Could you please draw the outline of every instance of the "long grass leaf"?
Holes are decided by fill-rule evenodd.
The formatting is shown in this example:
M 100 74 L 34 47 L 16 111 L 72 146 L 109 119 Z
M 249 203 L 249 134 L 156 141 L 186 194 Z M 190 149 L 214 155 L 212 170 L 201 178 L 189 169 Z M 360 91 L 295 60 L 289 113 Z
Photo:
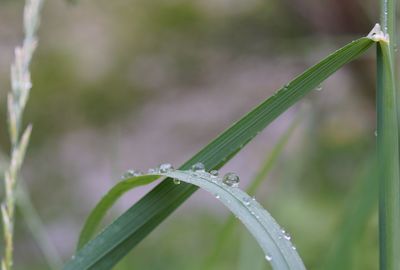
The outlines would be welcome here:
M 380 269 L 385 270 L 392 270 L 399 269 L 400 265 L 400 257 L 398 253 L 400 249 L 400 195 L 399 158 L 399 142 L 396 97 L 396 89 L 394 77 L 394 66 L 392 52 L 387 41 L 382 40 L 378 43 L 377 50 L 377 79 L 378 83 L 377 96 L 377 118 L 378 126 L 377 131 L 378 159 L 380 186 L 379 214 L 380 228 Z
M 197 186 L 213 195 L 225 205 L 246 227 L 256 240 L 265 253 L 266 260 L 271 264 L 274 269 L 284 270 L 295 269 L 305 269 L 304 265 L 290 239 L 267 211 L 253 198 L 239 188 L 232 182 L 225 182 L 222 178 L 210 174 L 204 171 L 190 171 L 171 170 L 163 173 L 150 174 L 131 178 L 127 180 L 133 182 L 137 179 L 156 178 L 162 176 L 167 177 Z M 93 263 L 89 268 L 98 269 L 106 269 L 103 267 L 108 267 L 109 260 L 102 260 Z M 86 255 L 83 253 L 78 255 L 84 259 Z M 78 256 L 77 260 L 81 259 Z
M 259 253 L 256 246 L 254 245 L 253 240 L 248 234 L 247 232 L 243 231 L 240 236 L 240 248 L 238 256 L 237 265 L 237 270 L 249 270 L 247 269 L 256 270 L 262 270 L 266 268 L 266 266 Z M 202 268 L 205 269 L 211 269 L 209 268 Z
M 158 179 L 160 177 L 149 175 L 144 176 L 128 178 L 120 182 L 111 189 L 100 201 L 92 211 L 88 217 L 82 230 L 78 241 L 78 250 L 91 239 L 95 233 L 102 219 L 103 219 L 107 212 L 123 194 L 132 189 L 136 187 L 146 185 Z
M 342 66 L 358 57 L 374 43 L 371 38 L 361 38 L 343 47 L 306 71 L 281 89 L 274 95 L 256 107 L 204 148 L 197 154 L 183 165 L 180 169 L 189 169 L 195 162 L 203 162 L 207 170 L 220 168 L 241 149 L 276 118 L 311 91 Z M 104 269 L 109 269 L 123 257 L 155 228 L 193 193 L 198 189 L 194 186 L 186 184 L 175 185 L 169 181 L 163 181 L 144 197 L 117 219 L 98 236 L 85 246 L 66 264 L 65 269 L 87 269 L 97 261 L 108 260 L 108 265 Z
M 345 213 L 343 217 L 343 222 L 340 227 L 340 231 L 333 242 L 331 251 L 327 253 L 327 256 L 322 265 L 319 269 L 324 270 L 334 270 L 339 269 L 344 270 L 348 269 L 349 270 L 354 268 L 352 264 L 352 257 L 354 256 L 355 246 L 359 243 L 366 228 L 369 220 L 376 209 L 378 193 L 378 188 L 376 158 L 370 159 L 362 166 L 366 168 L 362 170 L 356 191 L 349 195 L 349 199 L 347 200 Z
M 260 186 L 267 177 L 270 172 L 280 156 L 303 116 L 302 111 L 294 120 L 284 134 L 280 137 L 278 141 L 271 151 L 267 156 L 263 162 L 261 167 L 256 175 L 246 190 L 247 193 L 253 196 Z M 234 233 L 235 226 L 235 220 L 233 217 L 229 217 L 223 225 L 218 236 L 219 236 L 214 247 L 211 250 L 210 254 L 204 262 L 201 269 L 211 269 L 212 267 L 217 261 L 221 254 L 226 248 L 229 238 L 231 238 Z

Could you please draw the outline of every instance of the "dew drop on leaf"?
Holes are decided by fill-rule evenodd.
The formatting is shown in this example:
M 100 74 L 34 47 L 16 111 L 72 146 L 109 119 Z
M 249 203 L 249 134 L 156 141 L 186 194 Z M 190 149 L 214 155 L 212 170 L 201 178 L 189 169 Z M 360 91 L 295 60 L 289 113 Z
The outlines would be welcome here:
M 121 178 L 123 179 L 127 178 L 134 177 L 137 172 L 134 170 L 129 170 L 127 171 L 123 174 Z
M 226 173 L 223 178 L 223 183 L 224 183 L 229 186 L 234 187 L 238 187 L 240 180 L 239 175 L 238 177 L 235 173 L 229 172 L 230 173 Z
M 151 169 L 148 169 L 147 173 L 149 174 L 153 174 L 157 173 L 157 170 L 153 168 L 149 168 Z
M 205 167 L 203 163 L 199 162 L 197 163 L 195 163 L 192 167 L 192 171 L 197 172 L 203 172 L 205 171 Z
M 251 205 L 250 204 L 250 199 L 246 197 L 244 199 L 243 197 L 244 204 L 247 206 Z
M 287 240 L 291 240 L 291 238 L 290 234 L 283 229 L 281 231 L 283 235 L 283 237 Z
M 177 179 L 173 179 L 173 183 L 177 185 L 178 185 L 182 182 L 181 181 Z
M 165 164 L 161 164 L 159 167 L 159 171 L 162 173 L 166 173 L 174 170 L 174 167 L 169 163 L 163 163 Z
M 220 174 L 219 173 L 218 170 L 213 170 L 211 171 L 210 172 L 211 176 L 216 177 Z
M 144 174 L 140 171 L 135 171 L 133 175 L 133 176 L 138 177 L 136 176 L 141 176 Z

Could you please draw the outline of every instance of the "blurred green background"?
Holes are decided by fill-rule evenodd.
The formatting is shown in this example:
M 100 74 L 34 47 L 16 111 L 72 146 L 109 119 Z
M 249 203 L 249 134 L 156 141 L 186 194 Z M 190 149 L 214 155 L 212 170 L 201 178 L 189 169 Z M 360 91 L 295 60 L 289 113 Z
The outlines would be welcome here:
M 50 239 L 64 260 L 72 255 L 79 231 L 88 213 L 105 192 L 130 168 L 146 170 L 166 161 L 178 166 L 233 122 L 295 76 L 329 53 L 356 38 L 367 34 L 377 20 L 378 1 L 344 0 L 163 0 L 67 1 L 46 1 L 39 36 L 39 46 L 32 65 L 33 87 L 24 120 L 34 125 L 31 143 L 22 174 Z M 256 194 L 258 199 L 291 234 L 293 241 L 309 269 L 328 269 L 326 263 L 333 260 L 344 269 L 377 269 L 378 248 L 375 182 L 371 158 L 375 149 L 375 82 L 374 49 L 338 72 L 322 84 L 322 91 L 314 91 L 301 102 L 307 107 L 306 114 L 262 188 Z M 228 211 L 204 192 L 199 191 L 147 238 L 119 265 L 116 269 L 202 269 L 217 244 Z M 10 89 L 9 68 L 13 55 L 13 48 L 21 42 L 23 0 L 0 0 L 0 128 L 0 163 L 6 164 L 9 142 L 6 126 L 6 93 Z M 240 175 L 243 188 L 255 176 L 274 145 L 298 113 L 301 103 L 280 117 L 221 170 L 233 171 Z M 269 269 L 260 250 L 238 221 L 233 236 L 220 252 L 212 269 Z M 17 216 L 15 269 L 48 269 L 43 256 L 27 227 L 22 215 Z M 120 214 L 152 187 L 143 187 L 130 192 L 115 208 L 108 221 Z M 339 245 L 342 254 L 334 253 Z

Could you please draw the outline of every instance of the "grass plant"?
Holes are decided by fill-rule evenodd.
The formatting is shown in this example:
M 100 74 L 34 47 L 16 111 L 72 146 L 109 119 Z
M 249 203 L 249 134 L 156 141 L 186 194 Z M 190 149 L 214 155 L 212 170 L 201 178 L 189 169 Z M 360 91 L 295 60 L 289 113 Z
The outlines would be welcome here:
M 377 124 L 378 165 L 380 191 L 379 200 L 379 229 L 380 249 L 380 269 L 385 270 L 400 269 L 400 258 L 398 255 L 400 248 L 400 189 L 399 166 L 399 136 L 397 99 L 398 93 L 396 90 L 395 65 L 395 52 L 394 48 L 396 41 L 395 25 L 396 23 L 396 0 L 381 0 L 381 19 L 383 34 L 383 38 L 379 39 L 377 47 Z
M 37 41 L 36 32 L 39 25 L 40 17 L 39 17 L 42 5 L 42 0 L 27 0 L 25 5 L 24 14 L 24 30 L 25 36 L 22 46 L 15 49 L 15 58 L 11 68 L 11 80 L 12 90 L 8 96 L 8 121 L 9 133 L 11 141 L 11 158 L 4 177 L 5 195 L 5 199 L 1 206 L 1 212 L 3 224 L 4 242 L 4 253 L 1 263 L 2 270 L 11 270 L 13 267 L 13 241 L 15 213 L 16 193 L 18 182 L 20 168 L 22 164 L 28 144 L 32 128 L 30 124 L 22 133 L 22 122 L 23 114 L 29 95 L 32 86 L 29 68 L 33 53 L 37 45 Z
M 183 170 L 189 169 L 198 162 L 204 163 L 206 170 L 215 170 L 221 167 L 276 118 L 311 91 L 315 89 L 328 77 L 345 64 L 355 59 L 375 43 L 371 37 L 365 37 L 352 42 L 330 55 L 309 69 L 279 90 L 272 96 L 251 111 L 204 148 L 190 160 L 179 168 Z M 78 251 L 66 265 L 64 269 L 92 269 L 95 264 L 97 269 L 109 269 L 121 259 L 164 219 L 196 190 L 195 186 L 186 184 L 176 185 L 170 179 L 166 179 L 130 209 L 102 231 L 97 237 L 81 248 Z M 158 177 L 149 176 L 140 180 L 144 182 L 155 181 Z M 122 185 L 118 184 L 115 188 L 119 189 Z
M 238 187 L 239 178 L 234 173 L 219 177 L 217 171 L 239 152 L 275 119 L 319 86 L 331 75 L 348 63 L 358 58 L 376 43 L 377 85 L 376 98 L 377 124 L 377 163 L 377 170 L 373 164 L 358 194 L 354 196 L 354 207 L 347 213 L 342 230 L 332 252 L 324 265 L 325 269 L 349 268 L 350 247 L 347 241 L 356 241 L 359 237 L 359 231 L 368 219 L 374 207 L 375 187 L 379 184 L 379 232 L 380 270 L 400 270 L 400 165 L 399 141 L 400 119 L 400 93 L 397 88 L 396 67 L 396 0 L 381 0 L 381 24 L 377 24 L 367 36 L 353 41 L 329 55 L 285 85 L 241 118 L 176 170 L 170 164 L 165 164 L 144 174 L 132 170 L 104 196 L 90 214 L 82 230 L 75 253 L 64 265 L 64 270 L 110 269 L 114 266 L 199 188 L 209 192 L 225 205 L 245 226 L 264 252 L 266 261 L 276 270 L 301 270 L 306 268 L 290 237 L 275 220 L 251 195 L 255 193 L 271 169 L 298 123 L 298 118 L 280 139 L 248 189 L 249 195 Z M 4 252 L 1 263 L 1 270 L 13 270 L 13 237 L 17 188 L 20 171 L 32 129 L 30 125 L 26 128 L 22 127 L 22 118 L 32 85 L 30 78 L 29 66 L 37 44 L 37 31 L 42 0 L 27 0 L 24 12 L 24 41 L 21 47 L 17 47 L 11 71 L 12 90 L 8 97 L 8 125 L 11 142 L 10 162 L 5 173 L 5 199 L 1 206 L 4 237 Z M 162 178 L 162 182 L 97 235 L 97 229 L 107 212 L 123 194 L 136 187 L 149 184 Z M 229 237 L 234 220 L 231 216 L 223 228 L 226 233 L 222 235 L 216 250 L 205 264 L 204 269 L 210 267 L 224 245 L 224 238 Z M 41 243 L 53 268 L 58 267 L 59 261 L 46 242 Z M 245 269 L 250 256 L 246 251 L 249 244 L 245 239 L 239 269 Z M 40 231 L 41 226 L 32 209 L 30 218 L 32 230 Z M 23 195 L 25 206 L 29 210 L 29 196 Z M 347 257 L 339 262 L 335 261 L 336 257 Z

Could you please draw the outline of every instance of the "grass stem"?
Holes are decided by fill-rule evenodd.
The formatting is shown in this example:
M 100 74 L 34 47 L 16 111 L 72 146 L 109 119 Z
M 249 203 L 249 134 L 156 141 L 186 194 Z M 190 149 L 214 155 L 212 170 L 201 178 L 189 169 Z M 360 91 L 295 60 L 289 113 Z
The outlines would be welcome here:
M 28 99 L 31 87 L 32 87 L 29 68 L 33 53 L 37 44 L 36 32 L 39 25 L 39 16 L 43 1 L 41 0 L 26 0 L 24 11 L 24 40 L 22 46 L 15 48 L 15 58 L 11 68 L 11 80 L 12 90 L 8 96 L 8 124 L 11 142 L 11 159 L 8 167 L 6 170 L 4 179 L 5 189 L 5 199 L 1 206 L 1 214 L 3 223 L 4 243 L 4 254 L 2 258 L 1 265 L 1 270 L 11 270 L 13 267 L 13 243 L 16 195 L 16 190 L 20 168 L 22 164 L 28 144 L 32 127 L 29 125 L 21 135 L 22 118 L 26 103 Z
M 378 157 L 380 194 L 379 197 L 379 229 L 380 251 L 380 270 L 393 270 L 400 269 L 400 257 L 397 255 L 400 250 L 400 189 L 399 166 L 399 144 L 397 108 L 397 100 L 395 74 L 394 45 L 396 41 L 396 32 L 395 28 L 396 16 L 396 0 L 381 0 L 381 15 L 382 31 L 389 37 L 387 42 L 382 41 L 378 42 L 377 49 L 377 121 L 378 125 L 377 132 Z

